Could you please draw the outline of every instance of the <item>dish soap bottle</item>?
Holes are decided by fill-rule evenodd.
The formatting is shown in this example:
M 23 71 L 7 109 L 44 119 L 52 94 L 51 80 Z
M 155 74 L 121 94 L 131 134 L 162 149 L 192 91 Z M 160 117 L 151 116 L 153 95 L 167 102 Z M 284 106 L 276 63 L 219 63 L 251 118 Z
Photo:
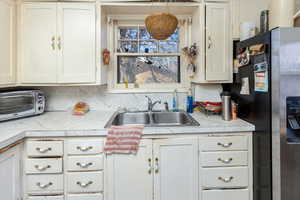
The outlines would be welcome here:
M 172 111 L 174 112 L 178 112 L 179 111 L 178 106 L 178 99 L 177 90 L 175 89 L 173 93 L 173 107 Z
M 185 103 L 187 103 L 186 108 L 188 113 L 193 113 L 193 100 L 192 91 L 193 90 L 189 89 L 187 98 L 187 102 Z

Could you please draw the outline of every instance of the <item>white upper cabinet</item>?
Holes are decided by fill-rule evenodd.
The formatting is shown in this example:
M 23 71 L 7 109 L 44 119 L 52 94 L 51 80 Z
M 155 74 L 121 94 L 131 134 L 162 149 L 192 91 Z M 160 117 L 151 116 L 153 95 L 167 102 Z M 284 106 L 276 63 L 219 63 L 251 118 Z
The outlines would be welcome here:
M 196 138 L 177 138 L 175 139 L 165 139 L 154 141 L 153 148 L 154 158 L 154 200 L 198 200 L 198 170 L 197 166 L 198 146 Z
M 107 156 L 107 166 L 106 170 L 107 174 L 107 188 L 106 188 L 108 192 L 106 198 L 108 200 L 123 200 L 127 199 L 134 200 L 153 200 L 153 183 L 152 160 L 152 140 L 141 140 L 141 141 L 137 155 L 117 154 Z
M 24 4 L 23 11 L 23 46 L 22 57 L 21 80 L 22 83 L 57 83 L 57 52 L 56 37 L 57 33 L 56 22 L 57 9 L 56 8 L 56 3 L 32 3 L 28 4 Z
M 96 43 L 95 40 L 96 34 L 95 25 L 95 8 L 94 4 L 78 4 L 62 3 L 59 7 L 59 13 L 58 17 L 59 31 L 57 41 L 58 39 L 59 60 L 59 64 L 58 83 L 84 83 L 95 82 L 96 72 L 96 68 L 95 47 Z
M 89 3 L 84 4 L 66 3 L 25 3 L 23 10 L 23 40 L 21 70 L 21 83 L 43 84 L 54 83 L 96 83 L 96 57 L 95 53 L 96 49 L 96 21 L 95 4 Z
M 0 86 L 3 85 L 11 85 L 15 83 L 15 4 L 13 1 L 7 0 L 0 0 L 0 56 Z
M 21 180 L 20 170 L 21 172 L 20 165 L 20 159 L 21 161 L 19 146 L 17 146 L 5 152 L 0 154 L 0 178 L 1 176 L 0 183 L 1 187 L 0 188 L 1 199 L 6 200 L 14 200 L 21 199 L 21 191 L 20 193 L 22 178 Z
M 228 3 L 208 3 L 206 6 L 206 64 L 205 77 L 206 81 L 232 82 L 232 67 L 231 65 L 232 61 L 231 54 L 232 49 L 231 44 L 230 20 L 229 5 Z

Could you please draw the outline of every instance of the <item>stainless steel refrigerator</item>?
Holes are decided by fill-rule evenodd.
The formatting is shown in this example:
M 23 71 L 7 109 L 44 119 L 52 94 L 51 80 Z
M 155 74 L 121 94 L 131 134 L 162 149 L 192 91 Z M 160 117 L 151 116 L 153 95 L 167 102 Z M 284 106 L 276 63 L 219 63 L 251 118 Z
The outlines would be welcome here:
M 235 75 L 234 82 L 230 87 L 233 99 L 238 103 L 238 107 L 239 117 L 255 125 L 256 129 L 253 142 L 254 154 L 254 200 L 300 200 L 300 28 L 278 28 L 271 31 L 241 42 L 237 44 L 237 50 L 240 50 L 262 44 L 264 45 L 264 52 L 260 54 L 250 56 L 248 63 L 238 69 L 238 73 Z

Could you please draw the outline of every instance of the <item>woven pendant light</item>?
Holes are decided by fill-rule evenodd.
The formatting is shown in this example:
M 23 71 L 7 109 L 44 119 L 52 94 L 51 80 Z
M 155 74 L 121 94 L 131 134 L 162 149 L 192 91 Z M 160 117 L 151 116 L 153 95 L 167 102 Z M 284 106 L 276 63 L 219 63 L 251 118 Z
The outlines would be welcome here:
M 146 17 L 145 22 L 146 28 L 150 35 L 155 39 L 160 40 L 164 40 L 171 36 L 175 31 L 178 25 L 178 20 L 174 15 L 167 13 L 154 13 L 156 14 L 152 14 Z

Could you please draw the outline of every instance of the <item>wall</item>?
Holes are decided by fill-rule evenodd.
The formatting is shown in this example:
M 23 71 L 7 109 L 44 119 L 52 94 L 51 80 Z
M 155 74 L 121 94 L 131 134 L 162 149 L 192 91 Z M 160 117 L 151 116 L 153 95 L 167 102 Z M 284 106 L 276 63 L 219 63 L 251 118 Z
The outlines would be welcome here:
M 295 0 L 271 0 L 270 7 L 270 27 L 271 29 L 277 27 L 289 27 L 293 26 L 293 22 L 294 8 Z
M 139 93 L 123 94 L 114 94 L 108 93 L 106 87 L 102 86 L 80 86 L 76 87 L 41 87 L 40 89 L 44 91 L 46 95 L 47 99 L 47 111 L 62 111 L 71 110 L 74 104 L 79 101 L 83 101 L 87 102 L 90 106 L 91 110 L 116 110 L 120 107 L 125 107 L 131 109 L 138 109 L 143 110 L 147 109 L 147 101 L 144 95 L 147 95 L 154 100 L 160 100 L 163 102 L 167 101 L 171 109 L 172 101 L 172 93 L 157 93 L 143 94 Z M 220 90 L 222 90 L 219 84 L 213 85 L 195 86 L 196 93 L 198 97 L 197 100 L 210 101 L 217 101 L 219 97 Z M 186 93 L 179 93 L 179 106 L 181 109 L 185 109 L 186 103 Z M 164 109 L 164 104 L 155 106 L 156 109 Z

